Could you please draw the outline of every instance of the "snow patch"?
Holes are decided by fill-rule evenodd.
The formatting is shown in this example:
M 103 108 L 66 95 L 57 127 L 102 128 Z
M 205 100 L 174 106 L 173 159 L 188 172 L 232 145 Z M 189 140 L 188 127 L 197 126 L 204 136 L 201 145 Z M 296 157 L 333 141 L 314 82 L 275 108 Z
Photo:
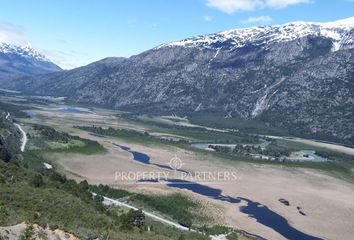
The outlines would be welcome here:
M 50 60 L 30 46 L 31 45 L 19 46 L 2 42 L 1 44 L 0 42 L 0 53 L 11 54 L 15 54 L 23 57 L 26 58 L 34 59 L 38 61 L 51 62 Z
M 256 27 L 241 29 L 235 29 L 208 35 L 204 35 L 179 41 L 176 41 L 161 45 L 155 48 L 156 49 L 167 47 L 179 46 L 182 47 L 194 47 L 212 49 L 220 49 L 220 44 L 227 44 L 230 50 L 242 47 L 248 44 L 252 44 L 258 46 L 279 42 L 285 42 L 312 35 L 315 36 L 321 36 L 332 39 L 335 44 L 334 51 L 341 49 L 341 43 L 343 39 L 348 33 L 350 30 L 354 29 L 354 17 L 329 23 L 303 22 L 294 22 L 281 25 Z

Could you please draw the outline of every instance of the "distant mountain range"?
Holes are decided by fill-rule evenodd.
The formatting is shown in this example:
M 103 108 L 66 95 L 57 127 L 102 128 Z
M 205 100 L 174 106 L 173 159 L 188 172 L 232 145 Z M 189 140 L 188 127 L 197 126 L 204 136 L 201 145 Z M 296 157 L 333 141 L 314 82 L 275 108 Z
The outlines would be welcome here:
M 10 81 L 1 81 L 4 88 L 23 91 L 27 93 L 68 97 L 70 101 L 104 105 L 113 107 L 165 114 L 173 113 L 186 115 L 198 112 L 212 112 L 220 114 L 226 118 L 236 119 L 257 120 L 269 126 L 279 127 L 298 134 L 334 140 L 354 144 L 354 18 L 328 23 L 318 23 L 296 22 L 283 25 L 237 29 L 168 43 L 129 58 L 109 58 L 70 71 L 58 72 L 32 77 L 25 77 Z
M 44 56 L 28 45 L 24 46 L 20 46 L 2 42 L 0 42 L 0 78 L 5 78 L 10 77 L 15 75 L 32 74 L 41 74 L 59 71 L 62 69 L 56 65 L 49 60 Z

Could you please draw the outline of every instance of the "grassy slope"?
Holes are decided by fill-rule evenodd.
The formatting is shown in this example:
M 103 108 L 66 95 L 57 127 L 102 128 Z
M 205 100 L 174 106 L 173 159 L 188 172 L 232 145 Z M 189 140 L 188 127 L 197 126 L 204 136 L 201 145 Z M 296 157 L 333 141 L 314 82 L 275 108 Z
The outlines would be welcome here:
M 99 185 L 101 186 L 91 186 L 90 189 L 94 192 L 115 199 L 123 198 L 128 199 L 136 206 L 139 207 L 156 212 L 159 212 L 160 214 L 177 222 L 183 222 L 187 219 L 189 219 L 191 224 L 195 227 L 203 224 L 207 222 L 208 218 L 203 211 L 202 207 L 200 203 L 195 201 L 184 195 L 176 193 L 177 194 L 161 195 L 152 195 L 133 193 L 123 190 L 110 188 L 107 186 Z
M 98 237 L 105 239 L 109 236 L 110 239 L 178 239 L 182 234 L 186 235 L 187 239 L 206 239 L 208 238 L 198 234 L 185 232 L 172 228 L 150 220 L 146 220 L 152 230 L 148 234 L 147 229 L 147 225 L 141 229 L 134 228 L 130 230 L 122 230 L 121 227 L 124 214 L 121 210 L 115 207 L 108 208 L 104 207 L 100 201 L 95 201 L 89 191 L 89 186 L 84 183 L 78 184 L 72 180 L 68 180 L 53 170 L 47 170 L 43 169 L 43 164 L 46 160 L 43 153 L 50 151 L 57 151 L 57 148 L 53 149 L 31 150 L 27 151 L 24 155 L 24 159 L 20 162 L 14 159 L 7 163 L 3 162 L 0 158 L 0 225 L 13 225 L 25 221 L 55 228 L 59 228 L 76 235 L 83 239 L 91 239 Z M 71 152 L 88 154 L 87 150 L 82 150 L 90 146 L 80 144 L 70 150 Z M 54 139 L 45 135 L 37 136 L 45 140 L 49 140 L 54 141 Z M 56 133 L 55 137 L 63 140 L 62 135 Z
M 73 181 L 53 177 L 52 172 L 40 172 L 45 182 L 39 187 L 35 187 L 31 182 L 36 173 L 10 163 L 5 164 L 1 161 L 0 166 L 1 172 L 5 173 L 5 182 L 0 182 L 0 225 L 13 225 L 25 221 L 38 224 L 42 226 L 49 225 L 52 229 L 59 228 L 64 230 L 84 239 L 88 238 L 91 239 L 98 237 L 102 238 L 119 239 L 178 239 L 181 234 L 186 234 L 189 239 L 207 239 L 197 234 L 187 233 L 183 233 L 179 231 L 149 220 L 149 225 L 153 227 L 153 232 L 147 233 L 145 227 L 142 230 L 134 229 L 127 231 L 120 229 L 122 216 L 122 211 L 116 208 L 111 208 L 107 209 L 93 200 L 89 192 L 85 189 L 83 184 L 78 184 Z M 10 181 L 10 175 L 15 177 Z

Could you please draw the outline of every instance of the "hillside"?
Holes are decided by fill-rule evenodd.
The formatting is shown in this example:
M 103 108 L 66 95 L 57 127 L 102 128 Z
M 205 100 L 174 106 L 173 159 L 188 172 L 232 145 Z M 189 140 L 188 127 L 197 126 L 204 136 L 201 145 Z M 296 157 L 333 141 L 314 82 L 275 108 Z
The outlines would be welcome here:
M 108 58 L 74 70 L 0 82 L 4 87 L 32 94 L 60 96 L 68 97 L 68 101 L 103 105 L 111 107 L 158 114 L 179 114 L 188 116 L 195 113 L 214 113 L 227 118 L 257 121 L 269 126 L 284 129 L 290 134 L 323 139 L 350 144 L 354 144 L 354 113 L 353 109 L 354 99 L 354 17 L 330 23 L 316 23 L 296 22 L 283 25 L 230 30 L 224 32 L 196 37 L 161 45 L 155 48 L 129 58 Z
M 57 172 L 56 167 L 49 168 L 43 163 L 48 162 L 44 154 L 51 150 L 46 145 L 46 141 L 61 143 L 76 141 L 82 141 L 86 143 L 80 147 L 64 148 L 65 153 L 72 152 L 80 153 L 84 149 L 85 154 L 90 154 L 89 150 L 97 152 L 97 143 L 71 136 L 57 131 L 51 128 L 38 125 L 32 127 L 37 131 L 32 133 L 30 140 L 43 148 L 34 150 L 28 149 L 21 155 L 19 149 L 20 136 L 17 129 L 12 124 L 13 119 L 7 117 L 7 113 L 0 111 L 0 227 L 0 239 L 48 239 L 96 239 L 152 239 L 169 240 L 186 239 L 205 240 L 211 238 L 197 233 L 182 231 L 152 220 L 139 211 L 134 211 L 103 204 L 103 197 L 98 195 L 93 198 L 92 194 L 93 190 L 104 193 L 108 192 L 115 197 L 120 196 L 135 195 L 126 191 L 113 189 L 105 185 L 93 186 L 84 181 L 78 183 Z M 137 195 L 137 197 L 146 198 L 153 203 L 160 198 L 146 195 Z M 178 195 L 183 201 L 192 202 L 182 195 Z M 136 224 L 136 218 L 142 219 L 139 224 Z M 174 195 L 165 199 L 175 199 Z M 60 152 L 60 148 L 53 150 Z

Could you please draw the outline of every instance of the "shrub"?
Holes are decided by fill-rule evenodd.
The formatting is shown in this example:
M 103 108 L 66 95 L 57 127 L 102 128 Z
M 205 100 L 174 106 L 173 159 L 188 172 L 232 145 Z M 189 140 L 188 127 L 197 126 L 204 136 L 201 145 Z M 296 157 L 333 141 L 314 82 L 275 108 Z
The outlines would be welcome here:
M 31 185 L 38 188 L 39 187 L 43 186 L 44 184 L 44 183 L 42 175 L 38 174 L 35 174 L 31 181 Z
M 29 225 L 23 232 L 20 237 L 20 240 L 31 240 L 33 235 L 34 235 L 34 230 L 32 225 Z
M 135 227 L 141 228 L 144 226 L 145 222 L 145 216 L 142 210 L 134 210 L 132 209 L 128 211 L 128 213 L 122 215 L 121 228 L 121 229 L 126 230 L 131 230 Z

